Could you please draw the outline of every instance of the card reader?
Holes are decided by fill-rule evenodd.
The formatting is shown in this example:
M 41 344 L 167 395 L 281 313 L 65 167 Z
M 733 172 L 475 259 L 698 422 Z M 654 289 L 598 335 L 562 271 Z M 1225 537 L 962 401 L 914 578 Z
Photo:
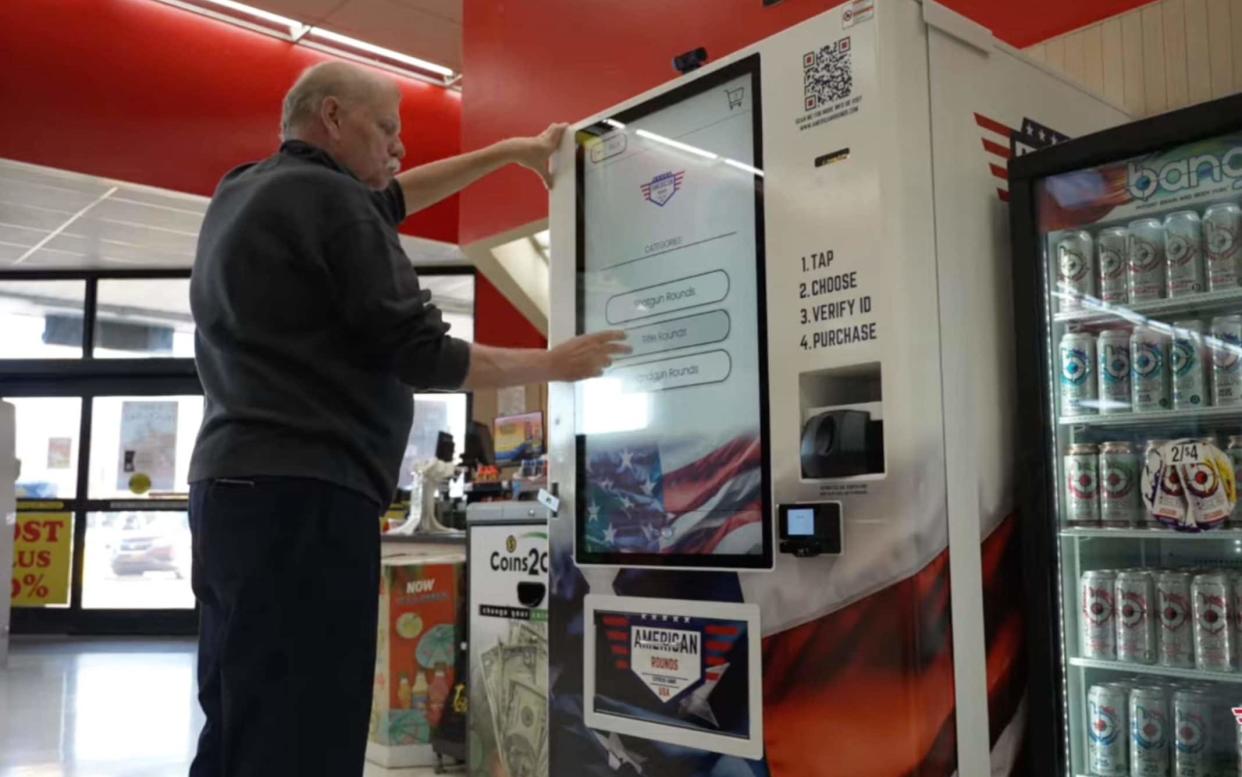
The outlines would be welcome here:
M 841 502 L 816 502 L 784 504 L 778 505 L 778 520 L 780 544 L 780 551 L 800 557 L 811 557 L 821 555 L 840 555 L 843 550 L 843 527 Z

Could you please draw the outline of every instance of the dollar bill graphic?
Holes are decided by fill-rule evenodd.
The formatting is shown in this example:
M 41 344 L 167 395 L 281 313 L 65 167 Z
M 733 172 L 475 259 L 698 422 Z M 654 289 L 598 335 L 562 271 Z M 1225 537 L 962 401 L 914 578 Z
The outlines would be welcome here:
M 480 654 L 480 679 L 487 702 L 487 713 L 500 759 L 508 777 L 548 777 L 547 731 L 548 721 L 548 647 L 546 624 L 518 622 L 510 624 L 508 636 Z M 473 713 L 484 714 L 481 709 Z
M 547 720 L 548 710 L 546 696 L 543 691 L 518 680 L 510 680 L 508 693 L 509 701 L 505 717 L 505 733 L 501 743 L 503 759 L 511 777 L 542 777 L 539 772 L 547 745 Z

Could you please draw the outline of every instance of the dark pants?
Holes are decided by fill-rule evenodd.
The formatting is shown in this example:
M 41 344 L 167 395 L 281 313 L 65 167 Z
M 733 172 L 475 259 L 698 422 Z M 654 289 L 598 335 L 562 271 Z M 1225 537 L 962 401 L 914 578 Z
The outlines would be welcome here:
M 362 774 L 371 707 L 379 586 L 379 507 L 361 494 L 317 480 L 289 478 L 202 481 L 191 485 L 190 520 L 193 537 L 193 586 L 201 611 L 198 664 L 199 699 L 206 718 L 190 777 L 316 777 L 354 777 Z

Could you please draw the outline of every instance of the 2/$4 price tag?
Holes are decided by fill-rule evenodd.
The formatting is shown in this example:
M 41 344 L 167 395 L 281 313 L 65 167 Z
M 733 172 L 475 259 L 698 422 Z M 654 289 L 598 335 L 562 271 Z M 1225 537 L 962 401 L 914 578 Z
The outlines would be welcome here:
M 1155 520 L 1182 531 L 1197 531 L 1219 527 L 1230 516 L 1237 501 L 1234 467 L 1229 457 L 1212 443 L 1199 440 L 1182 439 L 1173 441 L 1148 451 L 1144 462 L 1141 486 L 1145 507 Z

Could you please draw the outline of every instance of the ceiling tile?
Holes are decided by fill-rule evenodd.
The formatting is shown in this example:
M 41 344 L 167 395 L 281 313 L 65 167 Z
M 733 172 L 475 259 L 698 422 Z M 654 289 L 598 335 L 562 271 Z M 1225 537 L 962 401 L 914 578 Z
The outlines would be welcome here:
M 208 198 L 102 179 L 86 175 L 0 160 L 0 267 L 31 270 L 55 268 L 191 268 Z M 466 264 L 459 247 L 453 244 L 402 235 L 400 241 L 411 261 L 420 266 Z M 472 308 L 472 283 L 468 288 L 457 281 L 434 292 L 455 307 Z M 64 229 L 15 267 L 11 264 L 57 229 Z M 111 189 L 117 190 L 104 200 L 99 197 Z M 89 204 L 91 209 L 77 216 Z
M 0 199 L 40 208 L 76 212 L 90 205 L 106 192 L 107 188 L 96 185 L 89 179 L 79 184 L 71 184 L 67 186 L 53 186 L 28 182 L 0 177 Z
M 422 11 L 422 12 L 453 21 L 461 25 L 463 0 L 393 0 L 399 4 Z
M 201 228 L 203 218 L 202 214 L 184 210 L 152 206 L 128 200 L 118 200 L 110 197 L 89 211 L 89 216 L 96 219 L 132 224 L 153 226 L 195 237 Z M 4 205 L 0 202 L 0 215 Z
M 396 0 L 351 0 L 324 20 L 324 27 L 371 43 L 448 67 L 459 73 L 461 68 L 461 26 L 459 22 L 402 4 Z
M 168 191 L 162 191 L 148 188 L 123 185 L 118 191 L 108 199 L 113 200 L 145 204 L 157 207 L 200 214 L 204 213 L 209 203 L 209 198 L 200 196 Z
M 21 203 L 6 201 L 0 192 L 0 223 L 16 225 L 48 231 L 53 230 L 73 216 L 73 212 L 57 209 L 35 207 Z
M 49 233 L 49 231 L 14 224 L 0 223 L 0 243 L 27 248 L 33 247 Z
M 345 2 L 345 0 L 247 0 L 247 4 L 283 16 L 306 23 L 318 21 L 329 14 Z
M 27 249 L 23 247 L 0 242 L 0 267 L 4 267 L 11 264 L 18 259 L 25 253 Z
M 74 238 L 83 246 L 131 247 L 193 255 L 197 242 L 197 235 L 167 230 L 161 228 L 96 219 L 88 215 L 68 226 L 57 238 Z M 81 250 L 70 246 L 64 246 L 73 250 Z

